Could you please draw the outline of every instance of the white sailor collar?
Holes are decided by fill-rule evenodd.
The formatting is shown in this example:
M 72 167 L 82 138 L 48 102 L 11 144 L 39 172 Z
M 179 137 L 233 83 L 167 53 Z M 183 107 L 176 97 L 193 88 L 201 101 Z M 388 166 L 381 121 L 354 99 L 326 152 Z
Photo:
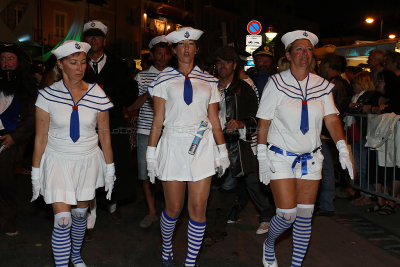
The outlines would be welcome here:
M 89 85 L 88 89 L 84 96 L 75 103 L 69 90 L 62 79 L 61 80 L 37 92 L 49 101 L 73 107 L 76 106 L 81 106 L 92 109 L 100 111 L 104 111 L 109 109 L 113 107 L 113 105 L 109 99 L 98 85 L 94 83 Z
M 299 82 L 289 69 L 276 74 L 271 76 L 271 79 L 274 83 L 277 89 L 289 97 L 302 100 L 308 101 L 314 99 L 319 98 L 330 93 L 333 89 L 334 85 L 325 79 L 317 75 L 310 73 L 306 78 L 306 88 L 304 88 L 304 94 Z

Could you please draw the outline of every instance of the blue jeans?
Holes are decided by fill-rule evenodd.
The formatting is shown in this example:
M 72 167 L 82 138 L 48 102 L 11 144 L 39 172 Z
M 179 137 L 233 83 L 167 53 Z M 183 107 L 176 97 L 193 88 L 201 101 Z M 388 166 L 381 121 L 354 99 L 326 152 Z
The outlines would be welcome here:
M 367 156 L 368 150 L 369 149 L 365 148 L 366 141 L 365 139 L 363 140 L 354 142 L 354 144 L 352 148 L 353 150 L 354 163 L 355 163 L 358 179 L 359 180 L 355 183 L 362 188 L 367 189 L 368 187 L 367 174 L 366 176 L 367 166 Z
M 138 172 L 138 177 L 139 181 L 144 181 L 148 179 L 147 169 L 146 154 L 148 144 L 149 136 L 149 135 L 142 134 L 138 133 L 137 136 L 137 152 Z

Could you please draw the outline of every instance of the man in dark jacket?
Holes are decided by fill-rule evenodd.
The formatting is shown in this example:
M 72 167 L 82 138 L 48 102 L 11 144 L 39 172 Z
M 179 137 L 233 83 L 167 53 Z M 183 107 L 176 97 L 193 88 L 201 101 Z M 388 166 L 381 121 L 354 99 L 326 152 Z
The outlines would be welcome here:
M 259 98 L 261 99 L 262 94 L 265 86 L 268 80 L 271 75 L 276 73 L 276 67 L 274 63 L 274 59 L 273 54 L 271 50 L 268 45 L 264 44 L 257 48 L 252 54 L 255 66 L 252 70 L 248 72 L 249 77 L 252 79 L 258 91 Z
M 124 114 L 124 108 L 129 106 L 136 100 L 138 93 L 138 88 L 137 84 L 130 75 L 127 65 L 120 59 L 105 51 L 107 28 L 101 21 L 95 20 L 85 23 L 83 31 L 84 40 L 92 46 L 88 54 L 88 64 L 84 78 L 84 80 L 90 83 L 97 83 L 103 89 L 114 105 L 109 114 L 112 146 L 117 178 L 111 201 L 107 204 L 108 209 L 116 223 L 120 223 L 120 213 L 117 209 L 117 202 L 131 198 L 135 195 L 134 180 L 133 158 L 129 148 L 129 130 Z M 91 213 L 88 218 L 88 229 L 92 229 L 94 225 L 96 214 L 91 205 Z M 92 231 L 89 230 L 88 236 L 91 237 Z
M 335 210 L 334 200 L 336 192 L 335 187 L 335 162 L 338 162 L 338 156 L 336 147 L 328 132 L 327 128 L 323 124 L 321 135 L 322 147 L 322 151 L 324 158 L 321 183 L 319 193 L 319 209 L 315 210 L 315 215 L 324 215 L 331 216 Z M 341 73 L 345 72 L 346 64 L 344 57 L 332 53 L 326 55 L 321 62 L 319 68 L 321 76 L 334 84 L 333 94 L 336 106 L 339 111 L 341 118 L 343 119 L 345 113 L 348 108 L 352 95 L 352 89 L 350 84 L 346 80 L 341 77 Z
M 34 135 L 35 111 L 34 105 L 36 98 L 36 90 L 35 81 L 30 70 L 30 58 L 17 44 L 0 44 L 0 60 L 1 64 L 0 73 L 0 169 L 0 230 L 4 233 L 10 236 L 17 235 L 16 220 L 17 211 L 16 198 L 17 187 L 14 175 L 14 169 L 17 158 L 17 151 L 21 144 L 29 140 Z
M 256 134 L 257 123 L 256 114 L 258 107 L 258 100 L 256 94 L 251 86 L 247 83 L 239 78 L 239 59 L 234 49 L 230 47 L 224 47 L 217 50 L 215 54 L 215 61 L 217 76 L 220 80 L 219 87 L 223 100 L 220 102 L 219 113 L 222 129 L 224 129 L 224 134 L 231 164 L 222 179 L 222 184 L 218 191 L 213 191 L 210 198 L 219 199 L 223 216 L 229 215 L 224 208 L 231 208 L 233 199 L 229 193 L 235 191 L 238 199 L 237 202 L 235 218 L 228 220 L 228 224 L 237 222 L 240 210 L 245 207 L 248 193 L 260 213 L 260 226 L 257 231 L 257 234 L 262 234 L 268 232 L 269 222 L 269 203 L 266 189 L 259 181 L 257 160 L 251 148 L 252 136 Z M 226 217 L 216 218 L 217 224 L 217 231 L 222 231 L 226 221 Z M 224 220 L 223 225 L 217 221 L 220 219 Z

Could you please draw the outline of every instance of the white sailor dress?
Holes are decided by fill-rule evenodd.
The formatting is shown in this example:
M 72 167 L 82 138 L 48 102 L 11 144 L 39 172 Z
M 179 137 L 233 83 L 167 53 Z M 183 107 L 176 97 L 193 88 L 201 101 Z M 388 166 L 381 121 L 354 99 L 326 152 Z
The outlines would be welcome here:
M 275 146 L 283 150 L 299 155 L 307 153 L 311 153 L 321 146 L 320 134 L 323 122 L 323 117 L 332 114 L 339 114 L 334 102 L 332 92 L 334 85 L 317 75 L 311 73 L 302 81 L 298 81 L 289 69 L 280 73 L 271 76 L 263 92 L 258 111 L 256 116 L 262 119 L 271 120 L 267 140 L 268 144 Z M 308 164 L 308 172 L 319 171 L 322 167 L 323 156 L 320 151 L 316 152 L 320 164 Z M 307 126 L 306 131 L 302 130 L 301 126 L 304 121 Z M 292 163 L 293 157 L 287 157 L 281 156 Z M 268 155 L 273 154 L 277 154 L 268 149 Z M 302 165 L 300 161 L 298 167 Z
M 86 94 L 75 104 L 70 93 L 62 79 L 52 85 L 39 91 L 36 106 L 49 113 L 50 117 L 47 146 L 46 147 L 40 163 L 40 183 L 41 187 L 40 192 L 47 204 L 58 202 L 62 202 L 72 205 L 76 205 L 78 201 L 86 201 L 95 198 L 95 188 L 104 186 L 104 178 L 106 170 L 106 163 L 102 152 L 98 144 L 98 136 L 96 130 L 98 112 L 107 110 L 113 107 L 113 105 L 100 87 L 96 84 L 89 84 Z M 79 136 L 75 142 L 71 139 L 70 125 L 73 109 L 77 110 L 79 121 L 78 127 L 79 131 Z
M 214 175 L 216 166 L 215 159 L 217 148 L 212 132 L 211 125 L 208 119 L 208 105 L 214 103 L 218 103 L 221 99 L 218 89 L 218 80 L 214 77 L 202 71 L 196 65 L 191 72 L 186 76 L 174 68 L 170 67 L 161 72 L 148 88 L 150 95 L 159 97 L 165 99 L 165 116 L 163 124 L 164 128 L 156 149 L 159 174 L 157 178 L 163 181 L 197 181 Z M 196 132 L 202 121 L 208 121 L 208 128 L 205 132 L 194 155 L 190 155 L 188 152 Z M 185 79 L 190 79 L 193 90 L 193 101 L 188 105 L 184 100 L 184 87 Z

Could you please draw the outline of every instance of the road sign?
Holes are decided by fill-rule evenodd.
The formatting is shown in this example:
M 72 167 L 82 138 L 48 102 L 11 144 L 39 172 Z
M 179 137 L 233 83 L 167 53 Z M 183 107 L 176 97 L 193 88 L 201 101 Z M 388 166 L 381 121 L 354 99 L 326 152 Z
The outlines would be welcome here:
M 250 34 L 259 34 L 261 32 L 262 28 L 261 23 L 256 20 L 253 20 L 249 22 L 247 26 L 247 30 L 249 33 Z
M 263 36 L 259 35 L 253 34 L 255 35 L 247 35 L 246 38 L 246 46 L 256 46 L 258 47 L 262 45 L 262 37 Z
M 245 51 L 251 54 L 259 47 L 253 46 L 246 46 L 245 49 Z

